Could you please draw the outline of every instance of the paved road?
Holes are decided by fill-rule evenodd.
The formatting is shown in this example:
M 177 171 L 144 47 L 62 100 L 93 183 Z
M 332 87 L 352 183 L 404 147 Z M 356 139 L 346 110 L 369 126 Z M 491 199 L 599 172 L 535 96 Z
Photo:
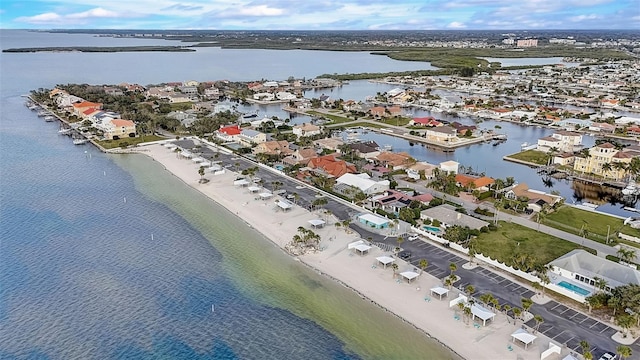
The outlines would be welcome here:
M 411 265 L 416 266 L 422 257 L 430 263 L 426 270 L 429 274 L 442 279 L 450 274 L 449 264 L 453 262 L 459 266 L 456 273 L 462 279 L 455 285 L 462 288 L 471 283 L 476 289 L 476 296 L 489 292 L 499 299 L 501 305 L 509 304 L 513 307 L 521 307 L 521 298 L 534 296 L 533 291 L 502 275 L 481 267 L 470 270 L 464 270 L 461 266 L 469 260 L 421 239 L 412 242 L 406 241 L 402 244 L 403 249 L 411 251 L 412 256 L 409 260 Z M 545 319 L 539 330 L 559 343 L 575 350 L 579 349 L 579 341 L 586 340 L 592 345 L 595 360 L 605 351 L 615 351 L 617 344 L 609 338 L 616 331 L 608 326 L 554 301 L 542 305 L 534 304 L 531 309 L 531 313 L 540 315 Z M 297 205 L 307 208 L 319 195 L 319 190 L 302 184 L 295 180 L 263 168 L 256 173 L 267 189 L 275 180 L 282 183 L 281 189 L 286 190 L 288 194 L 297 193 L 300 197 Z M 351 219 L 363 210 L 333 196 L 326 196 L 329 202 L 323 207 L 341 219 Z M 373 242 L 392 250 L 396 245 L 396 236 L 372 232 L 353 223 L 350 227 L 365 239 L 371 238 Z M 255 167 L 256 163 L 244 158 L 220 152 L 216 159 L 224 166 L 234 171 Z M 640 344 L 632 345 L 634 356 L 640 354 Z M 207 158 L 214 159 L 213 151 L 202 154 Z M 526 325 L 533 326 L 534 321 L 532 320 Z M 472 210 L 478 205 L 472 203 Z

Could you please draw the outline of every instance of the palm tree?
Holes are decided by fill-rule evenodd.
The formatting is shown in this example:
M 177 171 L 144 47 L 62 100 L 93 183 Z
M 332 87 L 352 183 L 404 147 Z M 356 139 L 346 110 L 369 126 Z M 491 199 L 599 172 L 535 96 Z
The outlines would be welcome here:
M 464 315 L 467 322 L 467 324 L 470 318 L 471 320 L 472 312 L 472 311 L 470 307 L 464 307 L 463 312 Z
M 449 264 L 450 274 L 452 277 L 454 273 L 457 269 L 457 265 L 455 263 L 452 262 Z
M 604 292 L 607 286 L 607 281 L 604 279 L 596 276 L 595 278 L 594 276 L 594 285 L 599 291 L 600 292 Z
M 540 295 L 541 294 L 542 286 L 539 282 L 535 282 L 531 284 L 535 291 L 536 289 L 536 295 Z
M 239 162 L 235 162 L 234 164 L 235 170 L 236 168 L 236 174 L 239 170 L 240 164 Z
M 200 182 L 202 182 L 204 178 L 205 172 L 205 168 L 204 166 L 200 166 L 198 170 L 198 174 L 199 174 L 201 178 L 200 177 Z
M 521 301 L 522 307 L 524 311 L 528 313 L 529 311 L 529 310 L 533 304 L 533 301 L 529 298 L 522 298 Z
M 465 293 L 469 296 L 471 296 L 475 291 L 475 289 L 473 285 L 467 285 L 465 288 Z
M 616 350 L 616 351 L 622 360 L 623 360 L 632 356 L 632 350 L 629 346 L 623 345 L 619 345 Z
M 451 289 L 451 288 L 454 283 L 455 278 L 454 280 L 451 276 L 447 277 L 446 277 L 444 281 L 444 285 Z
M 425 259 L 420 259 L 418 264 L 423 273 L 428 266 L 428 261 Z
M 461 302 L 459 302 L 458 301 L 457 306 L 460 311 L 464 311 L 465 307 L 465 303 Z
M 283 185 L 283 183 L 279 181 L 275 181 L 271 182 L 272 187 L 272 191 L 275 192 Z
M 537 332 L 539 328 L 540 324 L 544 322 L 544 320 L 541 315 L 536 314 L 535 316 L 534 314 L 534 319 L 536 323 L 535 327 L 535 331 Z
M 583 352 L 590 350 L 590 345 L 587 341 L 583 340 L 579 343 Z
M 342 226 L 341 221 L 340 223 L 339 221 L 334 224 L 334 225 L 336 228 L 337 229 L 338 229 Z
M 342 225 L 347 233 L 349 230 L 349 226 L 351 222 L 351 219 L 346 219 L 342 221 Z
M 396 273 L 398 269 L 399 268 L 397 264 L 393 263 L 391 267 L 393 271 L 393 276 L 395 279 Z
M 404 241 L 404 238 L 400 236 L 398 236 L 396 241 L 398 245 L 398 247 L 399 249 L 401 245 Z
M 514 320 L 516 320 L 520 319 L 522 313 L 522 309 L 516 307 L 512 309 L 514 316 Z
M 629 263 L 633 262 L 636 258 L 637 256 L 635 251 L 631 249 L 626 249 L 621 247 L 617 252 L 618 257 L 623 261 Z
M 604 163 L 601 167 L 603 174 L 606 178 L 608 178 L 612 169 L 613 169 L 613 165 L 610 163 Z
M 586 360 L 593 360 L 593 353 L 592 355 L 591 351 L 588 350 L 583 352 L 583 359 Z
M 623 337 L 627 337 L 628 331 L 634 324 L 635 320 L 633 316 L 625 314 L 621 315 L 616 318 L 616 324 L 622 328 L 623 330 Z

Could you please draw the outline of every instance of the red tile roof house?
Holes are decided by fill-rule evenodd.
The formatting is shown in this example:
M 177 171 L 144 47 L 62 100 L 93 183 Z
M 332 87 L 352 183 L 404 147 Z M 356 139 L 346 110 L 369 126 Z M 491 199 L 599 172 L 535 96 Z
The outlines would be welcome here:
M 431 127 L 442 126 L 444 125 L 433 117 L 428 116 L 430 117 L 426 117 L 414 118 L 409 122 L 409 125 L 414 126 L 424 126 Z
M 310 159 L 310 160 L 307 166 L 312 169 L 317 169 L 321 170 L 328 175 L 337 178 L 347 173 L 356 173 L 357 171 L 356 167 L 352 164 L 349 164 L 342 160 L 337 160 L 334 155 L 326 155 L 324 156 Z
M 84 101 L 82 102 L 73 104 L 73 111 L 76 116 L 81 117 L 83 112 L 91 108 L 98 109 L 102 109 L 103 104 L 99 103 L 96 103 Z
M 369 111 L 370 114 L 375 117 L 386 117 L 385 108 L 383 107 L 375 106 L 377 107 L 372 107 Z
M 241 134 L 241 130 L 239 126 L 237 125 L 232 125 L 230 126 L 222 127 L 215 132 L 216 137 L 224 141 L 230 141 L 228 142 L 236 141 L 237 137 Z
M 429 194 L 424 194 L 416 196 L 411 196 L 399 191 L 393 190 L 388 190 L 385 194 L 371 198 L 371 206 L 374 208 L 380 208 L 385 211 L 397 214 L 403 208 L 407 207 L 413 201 L 418 201 L 424 204 L 428 205 L 433 198 L 433 196 Z
M 627 129 L 627 133 L 628 135 L 637 137 L 640 136 L 640 127 L 636 126 L 632 126 L 634 127 L 628 127 Z

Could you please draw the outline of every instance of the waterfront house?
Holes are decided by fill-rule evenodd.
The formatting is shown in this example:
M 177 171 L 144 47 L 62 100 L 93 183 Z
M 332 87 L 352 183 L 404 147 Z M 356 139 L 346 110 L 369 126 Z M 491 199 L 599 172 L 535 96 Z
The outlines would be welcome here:
M 371 116 L 380 118 L 381 117 L 385 117 L 386 115 L 385 108 L 380 106 L 376 106 L 369 109 L 369 112 Z
M 640 127 L 638 126 L 631 126 L 626 129 L 627 133 L 627 135 L 636 137 L 640 136 Z
M 488 191 L 490 186 L 495 183 L 495 180 L 492 178 L 484 176 L 480 177 L 475 177 L 464 174 L 456 174 L 455 178 L 457 185 L 466 189 L 471 190 Z
M 438 166 L 424 162 L 416 162 L 416 163 L 406 168 L 405 171 L 407 175 L 410 179 L 416 180 L 420 180 L 422 174 L 425 180 L 429 180 L 433 179 L 433 172 Z
M 298 137 L 312 136 L 321 134 L 322 132 L 321 128 L 319 126 L 309 123 L 302 123 L 304 124 L 294 126 L 292 132 L 294 134 Z
M 432 141 L 441 142 L 455 142 L 458 138 L 458 133 L 456 129 L 450 126 L 442 126 L 438 127 L 428 128 L 425 133 L 425 138 Z
M 120 96 L 124 95 L 122 89 L 114 87 L 104 87 L 104 91 L 107 95 L 114 96 Z
M 275 95 L 271 93 L 265 92 L 259 92 L 261 93 L 256 93 L 251 97 L 255 100 L 260 101 L 272 101 L 275 99 Z
M 397 153 L 384 151 L 376 156 L 371 158 L 374 162 L 380 165 L 396 170 L 403 169 L 415 163 L 415 161 L 408 153 L 404 152 Z
M 237 125 L 233 125 L 229 126 L 224 126 L 219 129 L 215 131 L 215 136 L 221 140 L 227 142 L 232 142 L 236 141 L 237 137 L 240 135 L 241 131 L 240 127 Z
M 284 158 L 283 161 L 284 162 L 291 165 L 306 165 L 312 159 L 318 157 L 318 154 L 315 149 L 311 148 L 296 148 L 292 154 Z
M 582 147 L 582 136 L 580 133 L 569 131 L 557 131 L 550 136 L 549 136 L 538 139 L 537 150 L 550 153 L 553 148 L 555 152 L 574 152 L 579 151 Z
M 433 198 L 432 194 L 413 195 L 395 190 L 388 190 L 383 193 L 378 195 L 375 195 L 369 198 L 369 206 L 372 208 L 378 208 L 388 213 L 398 214 L 400 210 L 409 206 L 412 201 L 417 201 L 427 206 Z
M 413 118 L 409 123 L 410 126 L 418 126 L 433 127 L 442 126 L 444 125 L 433 117 L 429 116 L 425 117 Z
M 362 142 L 352 143 L 347 145 L 354 153 L 357 156 L 368 160 L 373 158 L 379 155 L 380 153 L 379 149 L 379 145 L 374 141 L 368 141 L 366 142 Z
M 508 199 L 512 200 L 527 199 L 529 209 L 533 211 L 540 211 L 544 203 L 550 206 L 561 200 L 560 196 L 548 194 L 542 191 L 534 190 L 530 189 L 526 183 L 521 183 L 514 186 L 503 194 Z
M 49 92 L 49 98 L 52 99 L 60 95 L 68 95 L 68 92 L 64 90 L 57 88 L 55 88 Z
M 83 102 L 77 103 L 72 104 L 74 116 L 75 115 L 79 117 L 82 117 L 84 111 L 85 111 L 92 108 L 100 110 L 101 109 L 103 104 L 99 103 L 95 103 L 86 101 L 81 101 Z
M 439 164 L 442 171 L 448 174 L 448 173 L 452 173 L 457 174 L 458 172 L 459 167 L 459 163 L 451 160 L 443 162 Z
M 108 120 L 95 124 L 96 128 L 102 131 L 104 135 L 104 138 L 108 140 L 117 139 L 128 137 L 136 137 L 136 126 L 134 122 L 129 120 L 119 119 L 111 119 L 113 120 Z
M 319 139 L 314 141 L 314 145 L 322 149 L 326 149 L 332 151 L 338 151 L 339 153 L 339 149 L 344 143 L 343 141 L 337 138 L 326 138 L 324 139 Z
M 583 173 L 589 173 L 613 179 L 622 180 L 626 174 L 626 170 L 622 168 L 628 165 L 634 156 L 631 154 L 626 154 L 619 150 L 609 143 L 603 143 L 593 147 L 588 150 L 588 156 L 581 155 L 575 156 L 574 166 L 574 170 Z
M 335 190 L 343 194 L 349 194 L 353 192 L 347 189 L 350 188 L 354 188 L 360 190 L 366 195 L 370 195 L 382 192 L 388 190 L 390 184 L 389 180 L 372 180 L 368 174 L 364 173 L 357 174 L 351 173 L 346 173 L 336 179 Z
M 437 219 L 444 228 L 457 225 L 464 227 L 468 227 L 471 229 L 479 229 L 490 224 L 490 223 L 456 211 L 454 207 L 448 204 L 444 204 L 429 209 L 423 210 L 420 215 L 420 219 L 432 221 Z

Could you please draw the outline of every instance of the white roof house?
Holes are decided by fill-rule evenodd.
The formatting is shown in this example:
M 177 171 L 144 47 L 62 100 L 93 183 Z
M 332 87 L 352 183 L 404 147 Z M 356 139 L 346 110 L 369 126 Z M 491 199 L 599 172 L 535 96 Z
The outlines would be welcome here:
M 603 279 L 606 281 L 609 288 L 630 284 L 640 285 L 640 271 L 631 268 L 592 254 L 583 250 L 577 249 L 568 253 L 549 263 L 553 268 L 555 272 L 566 278 L 592 286 L 591 287 L 595 286 L 595 277 Z
M 441 162 L 440 164 L 440 168 L 447 173 L 452 172 L 456 174 L 458 173 L 459 163 L 451 160 L 449 161 Z
M 375 181 L 371 179 L 369 175 L 365 173 L 359 174 L 354 174 L 348 173 L 341 176 L 336 180 L 336 184 L 341 184 L 351 186 L 359 189 L 367 195 L 369 195 L 385 191 L 389 189 L 390 182 L 387 180 Z

